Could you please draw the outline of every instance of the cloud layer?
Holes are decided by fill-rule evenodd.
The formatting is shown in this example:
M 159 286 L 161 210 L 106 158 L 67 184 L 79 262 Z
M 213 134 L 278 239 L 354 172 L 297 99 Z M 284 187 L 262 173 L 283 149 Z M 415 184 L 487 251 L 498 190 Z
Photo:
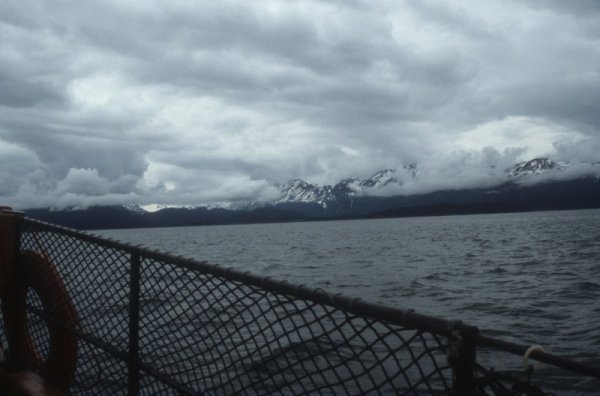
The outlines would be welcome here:
M 364 177 L 376 170 L 416 162 L 429 171 L 429 183 L 452 179 L 460 186 L 488 182 L 472 167 L 492 160 L 501 165 L 546 154 L 561 161 L 598 161 L 600 146 L 600 10 L 597 2 L 499 1 L 488 2 L 330 1 L 223 1 L 85 2 L 8 0 L 0 8 L 0 201 L 17 207 L 110 204 L 200 204 L 265 199 L 276 194 L 276 184 L 296 176 L 321 184 L 352 176 Z

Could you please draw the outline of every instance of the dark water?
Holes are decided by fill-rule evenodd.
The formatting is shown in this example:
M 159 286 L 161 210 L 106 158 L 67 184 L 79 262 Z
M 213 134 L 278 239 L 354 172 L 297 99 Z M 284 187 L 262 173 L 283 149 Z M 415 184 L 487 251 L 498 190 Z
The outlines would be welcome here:
M 523 344 L 541 344 L 549 352 L 600 365 L 600 210 L 533 213 L 300 223 L 101 231 L 102 235 L 219 264 L 312 286 L 402 308 L 412 308 L 422 313 L 450 319 L 459 319 L 479 327 L 484 334 Z M 521 359 L 515 356 L 513 361 L 504 361 L 504 365 L 518 367 Z

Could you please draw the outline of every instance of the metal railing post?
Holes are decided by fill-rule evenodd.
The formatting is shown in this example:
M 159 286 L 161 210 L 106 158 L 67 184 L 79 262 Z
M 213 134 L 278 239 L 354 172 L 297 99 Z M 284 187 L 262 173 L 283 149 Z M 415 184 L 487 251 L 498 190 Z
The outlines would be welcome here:
M 130 396 L 135 395 L 139 395 L 139 385 L 140 381 L 139 374 L 139 319 L 140 285 L 140 257 L 139 253 L 132 253 L 130 261 L 130 280 L 129 309 L 129 342 L 128 346 L 129 350 L 128 369 L 128 393 Z
M 475 374 L 476 352 L 477 341 L 479 330 L 477 327 L 464 325 L 461 321 L 449 321 L 449 337 L 450 345 L 448 357 L 448 361 L 452 369 L 452 394 L 455 396 L 465 396 L 474 394 L 475 386 Z

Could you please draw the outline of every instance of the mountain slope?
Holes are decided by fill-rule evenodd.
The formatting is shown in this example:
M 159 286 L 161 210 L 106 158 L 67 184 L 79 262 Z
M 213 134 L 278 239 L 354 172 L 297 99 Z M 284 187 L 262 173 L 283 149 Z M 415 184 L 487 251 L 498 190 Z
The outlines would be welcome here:
M 269 207 L 256 209 L 251 211 L 241 210 L 194 208 L 170 208 L 159 210 L 155 212 L 146 212 L 142 213 L 119 206 L 97 206 L 81 210 L 66 210 L 32 209 L 25 212 L 27 216 L 43 221 L 77 229 L 106 229 L 129 228 L 165 227 L 228 224 L 240 224 L 286 222 L 307 220 L 309 216 Z

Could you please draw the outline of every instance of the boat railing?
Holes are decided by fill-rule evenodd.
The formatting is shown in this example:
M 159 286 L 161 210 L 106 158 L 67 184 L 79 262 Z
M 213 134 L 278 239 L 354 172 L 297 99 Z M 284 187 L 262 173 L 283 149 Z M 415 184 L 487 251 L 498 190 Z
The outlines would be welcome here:
M 292 283 L 131 245 L 90 234 L 17 216 L 15 246 L 17 256 L 35 253 L 44 257 L 60 276 L 77 315 L 77 321 L 67 323 L 49 307 L 53 305 L 34 292 L 27 292 L 26 304 L 29 338 L 42 362 L 58 348 L 52 335 L 59 329 L 77 339 L 76 368 L 68 389 L 71 395 L 106 394 L 211 394 L 218 395 L 241 394 L 261 395 L 280 394 L 424 394 L 436 395 L 535 394 L 576 386 L 584 392 L 600 387 L 600 368 L 482 335 L 476 327 L 458 321 L 441 319 Z M 528 369 L 497 370 L 485 363 L 505 360 L 500 354 L 524 356 L 529 351 L 529 359 L 548 363 L 561 375 L 550 378 Z M 6 343 L 8 330 L 5 322 L 0 328 L 0 340 Z M 33 365 L 27 369 L 43 373 L 44 367 Z M 8 342 L 8 354 L 17 349 Z

